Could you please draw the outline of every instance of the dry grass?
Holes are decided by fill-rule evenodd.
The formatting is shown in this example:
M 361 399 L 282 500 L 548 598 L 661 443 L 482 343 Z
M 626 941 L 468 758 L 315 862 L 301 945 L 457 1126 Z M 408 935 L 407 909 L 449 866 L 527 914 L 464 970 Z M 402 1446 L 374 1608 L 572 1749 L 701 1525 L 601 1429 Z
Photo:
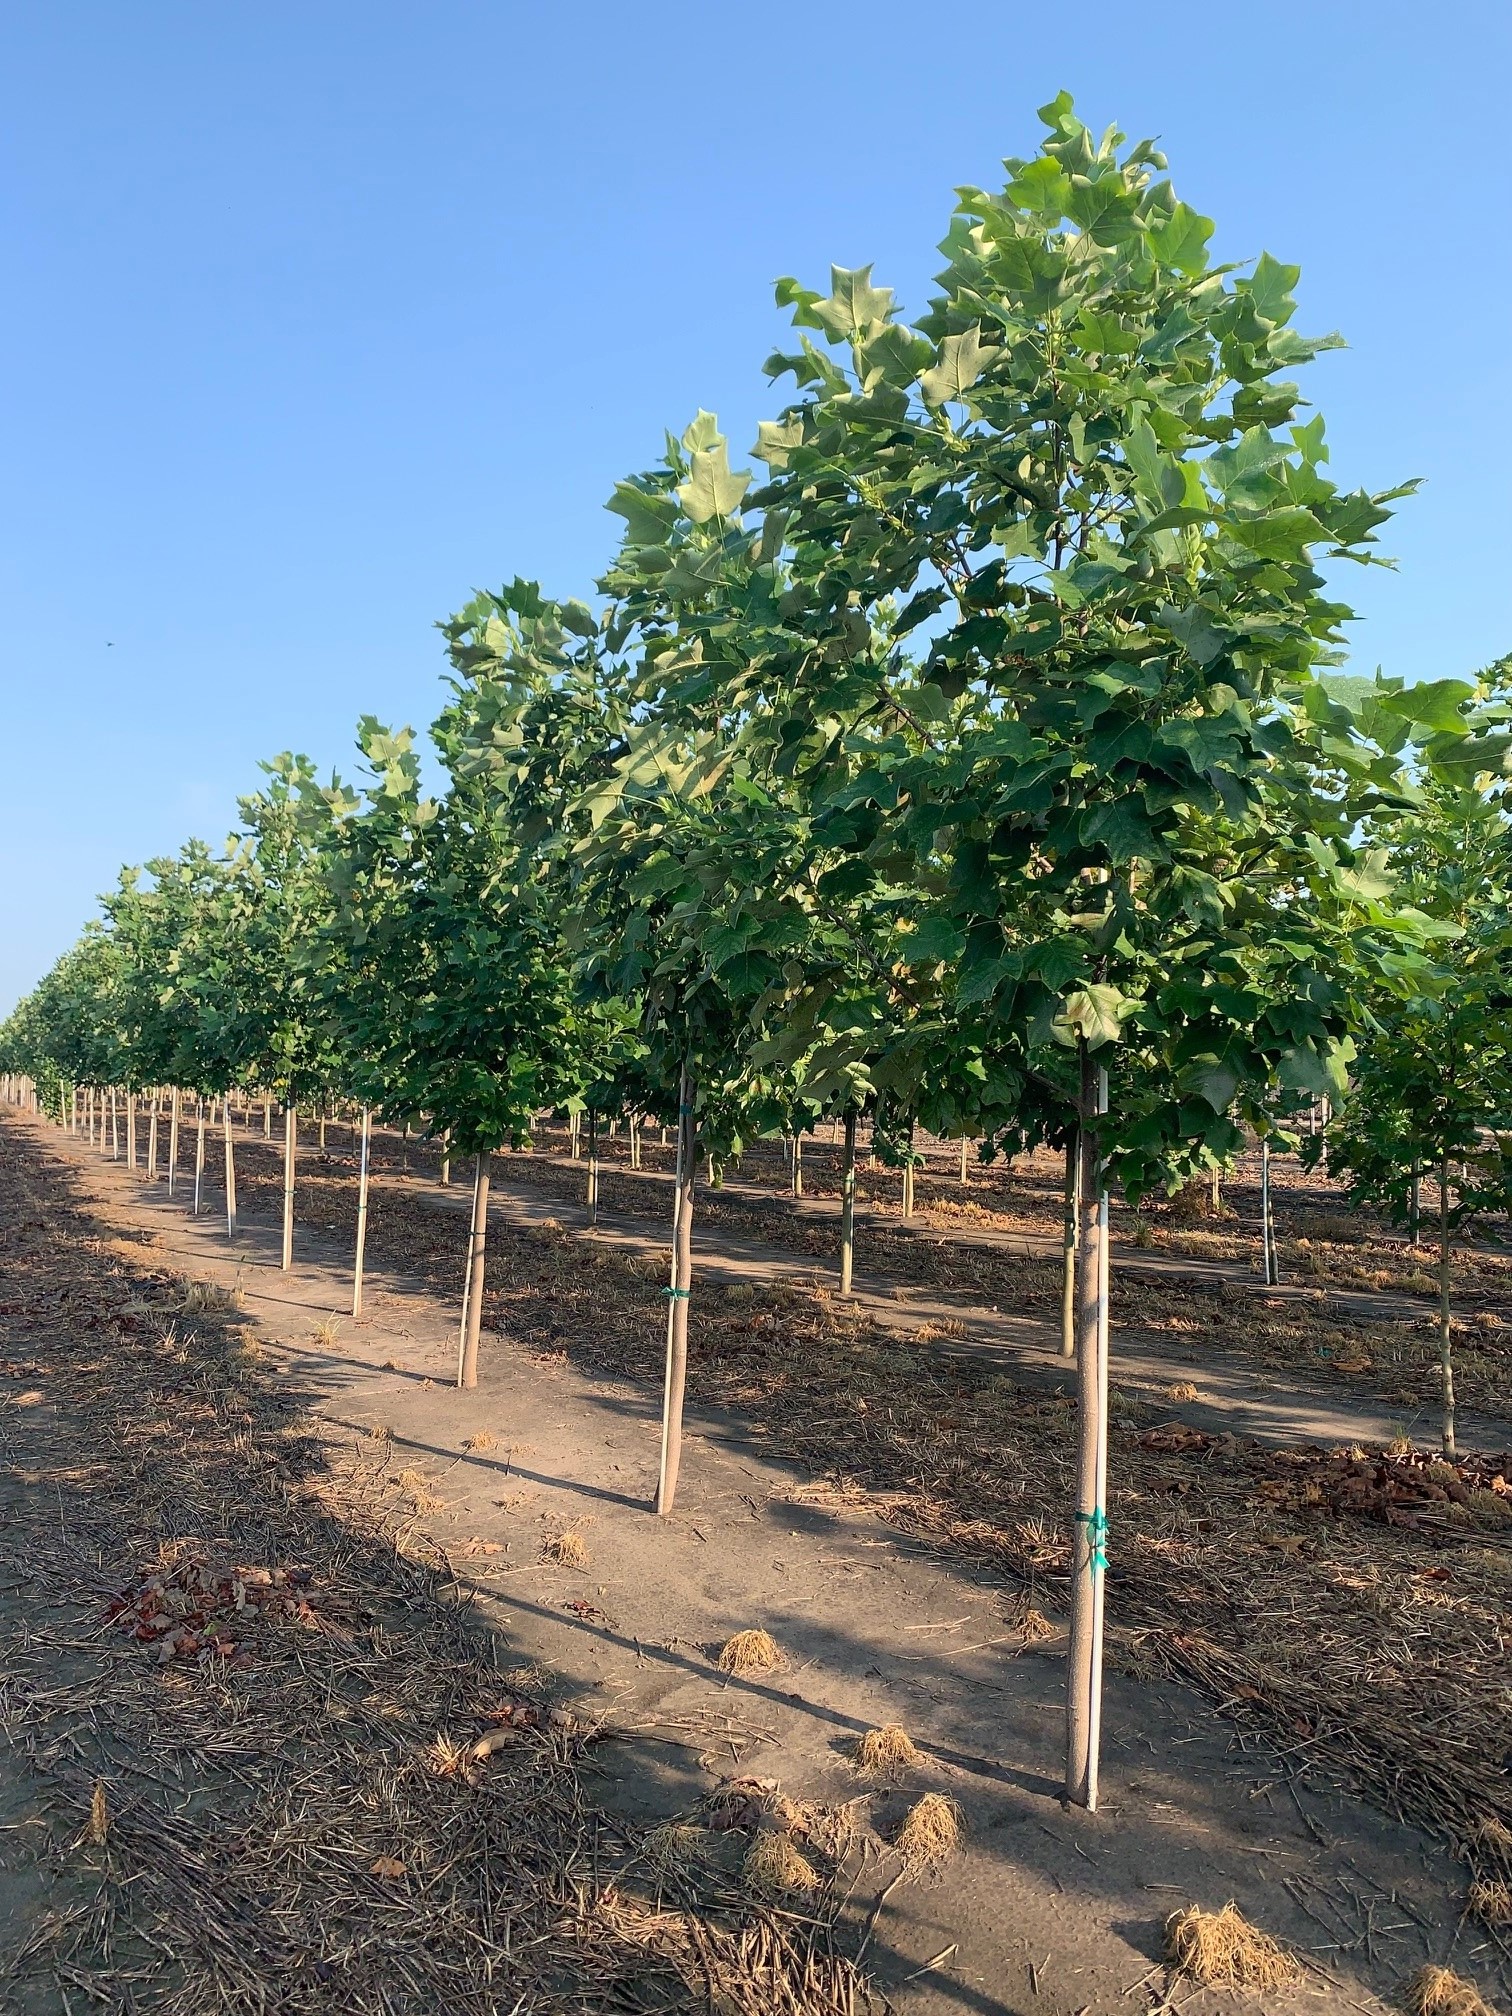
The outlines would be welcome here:
M 908 1810 L 893 1842 L 906 1867 L 913 1871 L 935 1866 L 947 1859 L 957 1848 L 963 1831 L 963 1814 L 958 1802 L 944 1794 L 930 1792 L 925 1794 Z
M 736 1676 L 775 1671 L 785 1663 L 781 1650 L 774 1639 L 763 1629 L 753 1628 L 738 1632 L 725 1642 L 718 1655 L 717 1664 L 721 1671 Z
M 110 1822 L 104 1780 L 96 1779 L 92 1791 L 89 1817 L 84 1836 L 91 1845 L 103 1846 L 108 1838 Z
M 1218 1913 L 1208 1912 L 1194 1905 L 1172 1914 L 1165 1927 L 1166 1950 L 1170 1959 L 1200 1985 L 1224 1988 L 1251 1988 L 1272 1992 L 1296 1986 L 1303 1978 L 1300 1964 L 1269 1935 L 1248 1923 L 1231 1900 Z
M 820 1877 L 787 1832 L 759 1831 L 743 1859 L 742 1873 L 747 1886 L 759 1896 L 775 1900 L 813 1892 L 819 1888 Z
M 1450 1969 L 1429 1965 L 1420 1970 L 1411 1983 L 1408 1994 L 1408 2006 L 1411 2016 L 1497 2016 L 1495 2012 L 1472 1983 Z
M 542 1546 L 542 1556 L 559 1566 L 576 1570 L 586 1569 L 590 1559 L 588 1548 L 581 1534 L 572 1528 L 547 1537 Z
M 1172 1402 L 1196 1402 L 1199 1397 L 1199 1389 L 1192 1381 L 1177 1381 L 1166 1387 L 1165 1397 Z
M 651 1829 L 642 1841 L 641 1856 L 658 1878 L 665 1881 L 689 1872 L 705 1859 L 706 1830 L 691 1822 L 673 1818 Z
M 1468 1907 L 1472 1915 L 1488 1926 L 1502 1928 L 1512 1926 L 1512 1883 L 1502 1879 L 1478 1879 L 1472 1882 L 1468 1895 Z
M 183 1300 L 179 1308 L 184 1314 L 223 1313 L 240 1310 L 242 1306 L 242 1293 L 239 1287 L 228 1288 L 214 1282 L 190 1280 L 186 1285 Z
M 338 1314 L 329 1314 L 313 1328 L 311 1335 L 312 1341 L 323 1349 L 333 1349 L 339 1339 L 342 1319 Z
M 887 1725 L 864 1732 L 857 1742 L 853 1755 L 854 1768 L 865 1776 L 895 1781 L 922 1762 L 921 1754 L 905 1729 L 898 1725 Z
M 484 1453 L 496 1447 L 496 1438 L 490 1431 L 483 1429 L 466 1438 L 462 1446 L 467 1450 L 474 1453 Z

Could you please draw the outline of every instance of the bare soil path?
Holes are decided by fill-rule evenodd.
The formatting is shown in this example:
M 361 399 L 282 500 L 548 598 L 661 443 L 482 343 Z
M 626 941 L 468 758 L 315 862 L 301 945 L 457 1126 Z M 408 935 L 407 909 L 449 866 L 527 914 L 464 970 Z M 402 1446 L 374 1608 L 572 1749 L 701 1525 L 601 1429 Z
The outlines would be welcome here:
M 339 1320 L 349 1293 L 345 1242 L 302 1231 L 292 1273 L 277 1272 L 274 1227 L 250 1210 L 234 1255 L 223 1232 L 45 1130 L 4 1124 L 0 1174 L 18 1171 L 60 1239 L 143 1239 L 141 1269 L 240 1290 L 256 1355 L 249 1377 L 306 1454 L 297 1467 L 322 1492 L 332 1526 L 353 1531 L 363 1502 L 399 1507 L 388 1558 L 427 1564 L 437 1595 L 405 1582 L 422 1633 L 432 1599 L 474 1620 L 499 1670 L 536 1667 L 567 1728 L 600 1732 L 575 1758 L 613 1866 L 642 1824 L 692 1810 L 728 1776 L 776 1778 L 790 1797 L 832 1809 L 857 1801 L 852 1903 L 840 1922 L 856 1944 L 898 1867 L 886 1845 L 910 1797 L 935 1788 L 961 1801 L 968 1840 L 943 1873 L 893 1887 L 875 1918 L 864 1961 L 901 2011 L 1062 2016 L 1155 2008 L 1259 2010 L 1262 2000 L 1169 1986 L 1159 1961 L 1161 1921 L 1178 1903 L 1227 1899 L 1306 1955 L 1312 1972 L 1296 2008 L 1380 2010 L 1398 2005 L 1403 1980 L 1423 1958 L 1452 1959 L 1493 1986 L 1502 1954 L 1461 1915 L 1462 1875 L 1434 1842 L 1314 1778 L 1185 1688 L 1110 1676 L 1104 1811 L 1094 1818 L 1063 1812 L 1056 1797 L 1061 1717 L 1059 1632 L 1037 1638 L 1019 1583 L 910 1537 L 771 1453 L 738 1410 L 696 1407 L 677 1518 L 659 1523 L 647 1514 L 656 1456 L 655 1391 L 642 1381 L 594 1373 L 540 1333 L 489 1338 L 479 1390 L 456 1392 L 454 1310 L 424 1281 L 379 1261 L 362 1321 Z M 63 1648 L 33 1633 L 41 1577 L 86 1647 L 98 1642 L 98 1597 L 75 1561 L 76 1586 L 62 1586 L 51 1527 L 79 1481 L 43 1432 L 48 1418 L 68 1425 L 68 1381 L 31 1369 L 0 1385 L 7 1485 L 28 1476 L 18 1516 L 2 1525 L 0 1640 L 10 1725 L 69 1814 L 23 1881 L 72 1870 L 65 1838 L 79 1832 L 79 1771 L 67 1745 L 29 1737 L 29 1700 L 47 1690 Z M 10 1295 L 0 1306 L 4 1356 L 18 1367 L 56 1366 L 78 1343 L 71 1316 Z M 901 1721 L 920 1744 L 924 1760 L 900 1788 L 867 1788 L 846 1761 L 857 1732 Z M 751 1624 L 771 1630 L 787 1656 L 780 1674 L 736 1680 L 717 1671 L 709 1649 Z M 306 1712 L 358 1759 L 390 1739 L 372 1705 L 330 1721 L 330 1675 L 314 1673 Z M 605 1228 L 576 1264 L 617 1291 L 621 1245 L 636 1260 L 656 1245 L 634 1226 Z M 181 1546 L 204 1520 L 162 1501 L 137 1507 L 132 1531 Z M 476 1733 L 477 1702 L 405 1704 L 409 1744 L 432 1739 L 422 1715 L 446 1710 L 459 1735 Z M 509 1193 L 500 1223 L 549 1248 L 546 1200 Z M 272 1432 L 263 1414 L 245 1429 L 219 1423 L 234 1481 Z M 133 1390 L 135 1433 L 164 1435 L 182 1401 Z M 367 2008 L 344 1971 L 312 2007 Z M 420 1655 L 397 1614 L 385 1640 L 402 1669 Z M 919 1307 L 874 1297 L 878 1321 L 918 1323 Z M 722 1258 L 734 1281 L 788 1256 Z M 565 1567 L 552 1543 L 572 1533 L 587 1552 L 583 1566 Z M 217 1691 L 192 1688 L 200 1745 Z M 598 2007 L 556 1990 L 520 2008 Z M 400 1953 L 425 1930 L 407 1918 L 391 1929 Z M 305 1913 L 319 1912 L 318 1869 L 300 1895 Z M 144 1958 L 132 1962 L 138 1997 L 155 1985 Z M 151 1306 L 141 1282 L 124 1280 L 118 1298 Z M 76 1714 L 67 1739 L 92 1741 Z

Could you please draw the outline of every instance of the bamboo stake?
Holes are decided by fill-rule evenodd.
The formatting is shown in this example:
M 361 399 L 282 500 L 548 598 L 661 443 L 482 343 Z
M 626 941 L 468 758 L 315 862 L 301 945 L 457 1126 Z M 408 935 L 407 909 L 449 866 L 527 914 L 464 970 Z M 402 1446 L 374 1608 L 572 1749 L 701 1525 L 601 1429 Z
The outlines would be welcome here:
M 285 1126 L 281 1269 L 288 1272 L 292 1265 L 294 1216 L 294 1183 L 297 1140 L 297 1108 L 291 1100 L 285 1104 Z
M 476 1387 L 483 1301 L 488 1203 L 490 1179 L 489 1156 L 486 1151 L 476 1157 L 474 1196 L 466 1285 L 465 1310 L 458 1378 L 459 1388 L 471 1389 Z
M 655 1507 L 658 1516 L 669 1516 L 674 1506 L 680 1463 L 686 1371 L 688 1321 L 692 1266 L 691 1252 L 696 1152 L 697 1146 L 693 1112 L 694 1086 L 689 1062 L 684 1064 L 680 1077 L 676 1191 L 671 1275 L 660 1467 Z
M 178 1161 L 181 1103 L 180 1089 L 175 1085 L 170 1092 L 169 1145 L 167 1175 L 167 1194 L 170 1199 L 174 1197 Z
M 1456 1408 L 1452 1362 L 1450 1193 L 1450 1158 L 1446 1149 L 1440 1167 L 1439 1278 L 1439 1334 L 1442 1404 L 1442 1448 L 1445 1456 L 1452 1457 L 1456 1454 Z
M 363 1277 L 368 1208 L 370 1137 L 370 1109 L 365 1106 L 362 1110 L 359 1161 L 359 1174 L 352 1313 L 354 1318 L 362 1314 Z
M 224 1149 L 225 1200 L 228 1239 L 234 1242 L 237 1234 L 237 1216 L 232 1114 L 229 1098 L 223 1097 L 221 1103 Z
M 841 1190 L 840 1294 L 845 1297 L 852 1294 L 856 1181 L 856 1139 L 857 1117 L 854 1108 L 849 1108 L 844 1117 L 844 1135 L 842 1155 Z
M 1106 1568 L 1107 1352 L 1107 1203 L 1097 1119 L 1107 1111 L 1107 1080 L 1083 1041 L 1081 1048 L 1081 1083 L 1078 1176 L 1079 1247 L 1076 1306 L 1078 1410 L 1077 1501 L 1075 1514 L 1070 1637 L 1067 1665 L 1067 1705 L 1066 1796 L 1069 1802 L 1096 1811 L 1098 1796 L 1103 1589 Z

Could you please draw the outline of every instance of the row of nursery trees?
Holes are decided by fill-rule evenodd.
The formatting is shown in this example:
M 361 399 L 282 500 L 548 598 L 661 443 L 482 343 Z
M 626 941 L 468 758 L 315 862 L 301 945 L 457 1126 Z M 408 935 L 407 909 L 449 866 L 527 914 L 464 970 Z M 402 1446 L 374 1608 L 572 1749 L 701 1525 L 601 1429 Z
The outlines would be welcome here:
M 1076 1238 L 1073 1313 L 1080 1411 L 1067 1735 L 1069 1796 L 1095 1803 L 1106 1526 L 1107 1196 L 1168 1190 L 1232 1159 L 1247 1131 L 1293 1146 L 1292 1115 L 1326 1097 L 1335 1115 L 1324 1150 L 1365 1196 L 1439 1214 L 1445 1250 L 1465 1217 L 1506 1201 L 1499 1142 L 1509 1093 L 1505 667 L 1476 680 L 1364 681 L 1337 674 L 1347 610 L 1324 576 L 1369 563 L 1394 496 L 1341 490 L 1290 374 L 1332 343 L 1293 330 L 1295 269 L 1264 255 L 1246 271 L 1209 261 L 1211 224 L 1175 196 L 1156 148 L 1085 129 L 1064 96 L 1044 109 L 1045 141 L 995 192 L 961 191 L 934 299 L 912 325 L 867 270 L 834 269 L 827 293 L 782 281 L 796 336 L 765 368 L 794 391 L 739 469 L 708 412 L 612 495 L 625 537 L 594 601 L 554 600 L 523 580 L 478 597 L 442 626 L 454 676 L 432 735 L 445 786 L 430 796 L 412 735 L 362 721 L 358 784 L 322 781 L 305 758 L 279 757 L 223 853 L 198 844 L 123 877 L 94 925 L 5 1026 L 0 1067 L 27 1073 L 52 1100 L 74 1087 L 262 1088 L 295 1105 L 339 1097 L 430 1129 L 479 1160 L 471 1288 L 481 1309 L 488 1155 L 549 1107 L 677 1123 L 660 1511 L 674 1503 L 698 1174 L 758 1133 L 843 1125 L 850 1215 L 857 1116 L 869 1117 L 882 1156 L 906 1164 L 915 1126 L 975 1141 L 984 1157 L 1046 1143 L 1067 1153 Z M 1445 1435 L 1453 1439 L 1445 1301 Z

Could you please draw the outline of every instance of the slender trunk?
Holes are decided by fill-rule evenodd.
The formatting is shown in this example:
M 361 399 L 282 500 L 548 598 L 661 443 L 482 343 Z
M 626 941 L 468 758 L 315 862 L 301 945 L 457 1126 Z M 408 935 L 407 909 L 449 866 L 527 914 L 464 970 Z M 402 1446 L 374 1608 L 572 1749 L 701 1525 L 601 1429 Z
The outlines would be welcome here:
M 450 1181 L 450 1129 L 443 1132 L 439 1176 L 440 1184 L 444 1187 L 449 1187 Z
M 222 1112 L 224 1154 L 225 1198 L 228 1238 L 234 1241 L 237 1234 L 237 1213 L 234 1152 L 231 1105 L 228 1099 L 222 1099 Z
M 588 1114 L 588 1144 L 586 1198 L 589 1227 L 596 1228 L 598 1220 L 599 1164 L 598 1154 L 597 1113 L 590 1108 Z
M 655 1505 L 658 1516 L 669 1516 L 673 1508 L 680 1466 L 691 1272 L 691 1248 L 697 1144 L 693 1107 L 695 1091 L 690 1064 L 684 1064 L 680 1081 L 676 1198 L 673 1239 L 660 1470 Z
M 963 1134 L 961 1139 L 960 1158 L 960 1181 L 963 1187 L 967 1186 L 969 1181 L 968 1146 L 968 1138 Z
M 629 1137 L 629 1160 L 632 1171 L 639 1171 L 641 1167 L 641 1139 L 640 1118 L 638 1114 L 631 1114 L 628 1125 Z
M 158 1146 L 159 1095 L 154 1093 L 151 1105 L 149 1119 L 147 1158 L 147 1173 L 149 1181 L 157 1181 Z
M 1421 1166 L 1419 1161 L 1414 1160 L 1411 1169 L 1408 1221 L 1409 1238 L 1411 1245 L 1415 1247 L 1420 1243 L 1421 1227 Z
M 907 1146 L 908 1159 L 904 1165 L 902 1179 L 902 1219 L 911 1220 L 914 1214 L 914 1195 L 915 1185 L 914 1166 L 912 1158 L 912 1141 L 910 1136 Z
M 402 1144 L 402 1173 L 408 1173 L 410 1165 L 409 1153 L 410 1131 L 410 1122 L 406 1120 L 403 1127 Z
M 285 1131 L 281 1269 L 288 1272 L 292 1265 L 294 1217 L 294 1187 L 297 1140 L 297 1108 L 291 1100 L 285 1107 Z
M 112 1086 L 110 1090 L 110 1160 L 115 1161 L 119 1160 L 120 1146 L 118 1119 L 118 1104 L 116 1087 Z
M 1451 1243 L 1449 1219 L 1450 1161 L 1446 1152 L 1442 1160 L 1440 1174 L 1439 1331 L 1442 1402 L 1442 1450 L 1447 1457 L 1456 1455 L 1455 1401 L 1452 1356 L 1451 1303 Z
M 1074 1359 L 1076 1352 L 1076 1267 L 1079 1248 L 1077 1192 L 1079 1157 L 1078 1132 L 1070 1130 L 1066 1141 L 1063 1208 L 1062 1356 L 1066 1360 Z
M 1103 1609 L 1107 1535 L 1106 1498 L 1108 1357 L 1107 1352 L 1107 1198 L 1104 1186 L 1098 1118 L 1107 1110 L 1106 1078 L 1083 1043 L 1081 1047 L 1081 1115 L 1078 1179 L 1079 1247 L 1076 1304 L 1076 1329 L 1079 1430 L 1067 1685 L 1066 1799 L 1094 1811 L 1098 1800 Z
M 476 1387 L 484 1291 L 487 1222 L 490 1179 L 490 1156 L 485 1152 L 477 1156 L 467 1282 L 466 1305 L 458 1383 L 460 1388 L 471 1389 Z
M 175 1195 L 181 1112 L 181 1092 L 175 1085 L 170 1092 L 169 1144 L 167 1176 L 167 1193 L 170 1199 Z
M 363 1277 L 368 1209 L 370 1141 L 370 1109 L 365 1106 L 362 1110 L 359 1158 L 359 1173 L 352 1313 L 354 1318 L 362 1314 Z
M 128 1167 L 134 1174 L 137 1166 L 136 1143 L 136 1096 L 134 1090 L 128 1088 L 126 1095 L 126 1142 Z
M 848 1109 L 844 1117 L 844 1138 L 841 1174 L 841 1217 L 840 1292 L 843 1297 L 852 1294 L 854 1247 L 854 1224 L 856 1181 L 856 1140 L 857 1118 L 854 1109 Z
M 1268 1138 L 1261 1138 L 1261 1195 L 1264 1275 L 1266 1286 L 1279 1285 L 1279 1271 L 1275 1243 L 1270 1180 L 1270 1150 Z
M 1221 1220 L 1223 1212 L 1221 1185 L 1221 1170 L 1216 1164 L 1211 1173 L 1210 1184 L 1210 1215 L 1215 1220 Z
M 327 1116 L 324 1107 L 319 1113 L 318 1128 L 318 1147 L 320 1151 L 324 1152 L 326 1145 Z
M 201 1211 L 206 1145 L 206 1122 L 205 1101 L 202 1096 L 197 1099 L 197 1127 L 193 1198 L 193 1215 L 197 1217 Z
M 795 1131 L 793 1138 L 792 1167 L 792 1194 L 795 1199 L 801 1199 L 803 1194 L 802 1147 L 802 1133 Z

